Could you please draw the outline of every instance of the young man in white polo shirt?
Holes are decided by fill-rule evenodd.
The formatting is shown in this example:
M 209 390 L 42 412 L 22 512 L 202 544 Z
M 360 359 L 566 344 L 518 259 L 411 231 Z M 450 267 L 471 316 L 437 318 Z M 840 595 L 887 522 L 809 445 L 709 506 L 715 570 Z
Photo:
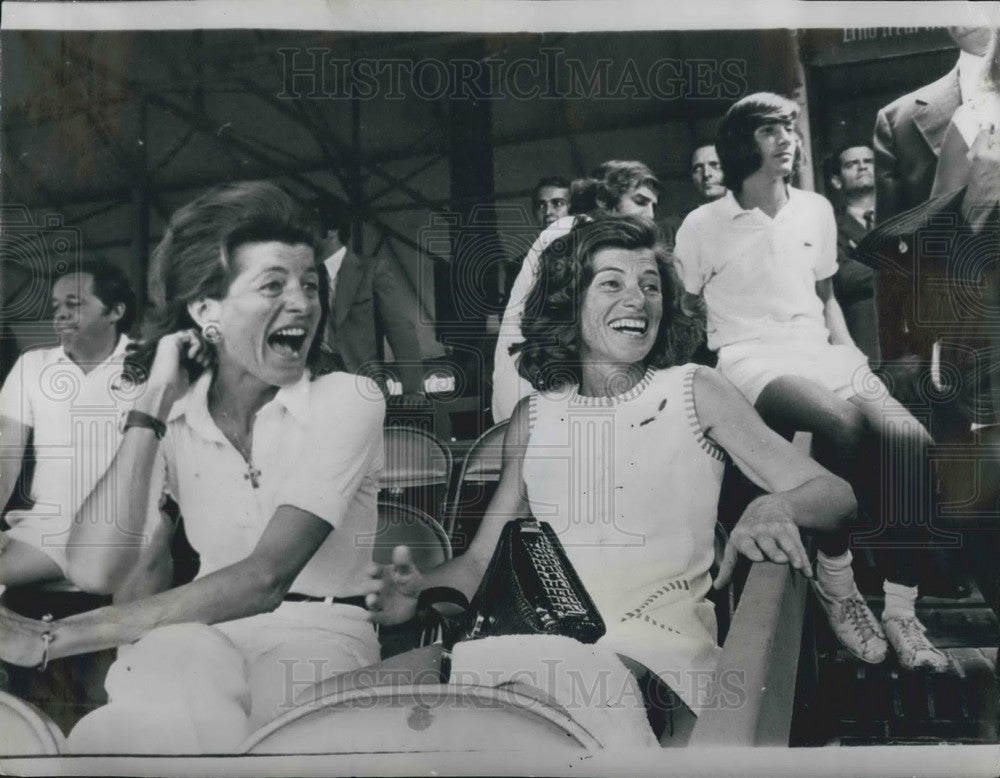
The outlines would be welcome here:
M 0 390 L 0 508 L 8 503 L 22 469 L 29 433 L 33 433 L 35 468 L 30 489 L 30 508 L 10 510 L 4 517 L 8 529 L 0 534 L 0 586 L 16 586 L 64 578 L 66 566 L 65 546 L 75 512 L 105 471 L 120 444 L 119 418 L 131 407 L 132 398 L 120 379 L 128 331 L 136 315 L 137 299 L 122 271 L 104 260 L 83 263 L 56 277 L 51 294 L 53 326 L 61 341 L 60 347 L 26 351 L 17 361 Z
M 733 104 L 720 123 L 716 145 L 730 192 L 690 213 L 678 231 L 675 253 L 688 311 L 705 306 L 709 347 L 719 352 L 718 370 L 732 381 L 770 426 L 786 434 L 799 430 L 812 432 L 815 459 L 852 483 L 869 515 L 883 522 L 870 534 L 897 545 L 889 560 L 890 575 L 884 583 L 885 605 L 880 625 L 855 586 L 847 537 L 820 541 L 814 590 L 839 642 L 862 661 L 875 664 L 885 660 L 889 640 L 903 668 L 945 670 L 948 659 L 929 642 L 915 613 L 917 556 L 911 550 L 901 554 L 899 548 L 923 543 L 929 500 L 926 451 L 932 441 L 924 428 L 890 394 L 869 369 L 866 356 L 855 346 L 833 293 L 832 278 L 836 271 L 836 224 L 831 204 L 819 195 L 789 185 L 802 152 L 795 126 L 799 106 L 776 94 L 758 92 Z

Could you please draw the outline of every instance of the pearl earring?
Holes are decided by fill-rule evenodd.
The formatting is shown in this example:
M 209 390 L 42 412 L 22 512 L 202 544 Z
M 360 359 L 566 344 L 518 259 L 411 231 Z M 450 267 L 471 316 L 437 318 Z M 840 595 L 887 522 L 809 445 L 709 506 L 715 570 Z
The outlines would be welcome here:
M 207 342 L 213 344 L 217 344 L 222 341 L 223 338 L 221 330 L 217 323 L 212 322 L 205 325 L 202 329 L 202 335 Z

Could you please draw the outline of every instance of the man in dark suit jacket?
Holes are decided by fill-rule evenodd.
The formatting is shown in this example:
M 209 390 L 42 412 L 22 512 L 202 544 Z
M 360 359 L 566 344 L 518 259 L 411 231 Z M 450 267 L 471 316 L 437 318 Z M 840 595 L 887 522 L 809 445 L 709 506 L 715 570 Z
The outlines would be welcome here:
M 966 27 L 948 27 L 949 34 L 961 50 L 958 61 L 953 69 L 936 81 L 899 98 L 880 110 L 877 117 L 874 136 L 876 179 L 876 221 L 881 223 L 924 202 L 931 194 L 939 153 L 951 116 L 964 100 L 973 96 L 982 60 L 990 40 L 990 28 Z M 914 326 L 908 289 L 894 287 L 887 279 L 878 278 L 877 291 L 878 310 L 882 316 L 881 348 L 882 358 L 887 361 L 924 354 L 913 351 L 909 336 Z
M 856 249 L 873 226 L 874 212 L 874 161 L 872 149 L 863 143 L 851 143 L 840 147 L 825 161 L 824 169 L 828 187 L 839 194 L 840 202 L 836 204 L 838 270 L 833 279 L 834 294 L 843 311 L 848 330 L 855 343 L 868 356 L 873 368 L 880 363 L 878 328 L 873 269 L 855 259 Z
M 345 247 L 350 235 L 350 215 L 346 204 L 334 198 L 323 198 L 314 202 L 313 207 L 325 232 L 322 248 L 331 285 L 331 308 L 324 340 L 327 347 L 347 371 L 377 376 L 381 374 L 380 329 L 388 340 L 393 354 L 393 366 L 401 379 L 404 397 L 411 399 L 422 397 L 424 372 L 420 348 L 414 325 L 407 312 L 411 305 L 392 269 L 378 258 L 360 258 Z
M 926 365 L 934 342 L 942 341 L 940 373 L 944 389 L 936 389 L 926 380 L 916 382 L 920 394 L 915 399 L 928 414 L 948 420 L 934 431 L 939 446 L 935 458 L 943 503 L 947 506 L 951 525 L 964 524 L 963 550 L 967 569 L 971 570 L 987 603 L 997 608 L 997 561 L 1000 557 L 1000 534 L 996 520 L 1000 482 L 1000 440 L 996 427 L 972 431 L 972 423 L 996 425 L 1000 399 L 1000 370 L 995 366 L 1000 349 L 1000 207 L 1000 142 L 996 143 L 991 172 L 981 167 L 982 176 L 963 189 L 932 199 L 877 226 L 858 247 L 858 258 L 878 271 L 880 284 L 884 276 L 909 294 L 908 308 L 913 312 L 910 344 Z M 937 588 L 921 582 L 921 590 Z M 940 578 L 940 569 L 927 568 Z

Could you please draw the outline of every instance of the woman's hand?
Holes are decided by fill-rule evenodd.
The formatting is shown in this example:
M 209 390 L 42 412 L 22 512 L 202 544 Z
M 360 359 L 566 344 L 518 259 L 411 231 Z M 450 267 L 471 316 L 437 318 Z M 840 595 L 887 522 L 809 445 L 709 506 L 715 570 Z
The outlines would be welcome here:
M 373 564 L 369 571 L 369 584 L 366 594 L 366 604 L 372 620 L 379 624 L 392 625 L 401 623 L 412 619 L 416 612 L 417 598 L 424 587 L 422 575 L 413 562 L 409 546 L 398 546 L 393 549 L 390 565 Z
M 146 384 L 156 405 L 166 407 L 141 408 L 155 416 L 161 417 L 174 401 L 185 394 L 189 385 L 188 373 L 183 364 L 185 359 L 195 361 L 205 368 L 210 366 L 214 354 L 195 329 L 188 329 L 169 334 L 160 339 Z
M 731 578 L 739 552 L 753 561 L 763 561 L 767 560 L 781 564 L 787 563 L 807 577 L 812 577 L 811 564 L 801 539 L 799 529 L 793 521 L 794 515 L 792 507 L 780 494 L 768 494 L 757 498 L 750 503 L 731 533 L 713 587 L 721 590 Z
M 0 605 L 0 659 L 15 665 L 27 667 L 37 666 L 41 663 L 44 653 L 44 644 L 43 635 L 52 630 L 52 625 L 22 616 Z

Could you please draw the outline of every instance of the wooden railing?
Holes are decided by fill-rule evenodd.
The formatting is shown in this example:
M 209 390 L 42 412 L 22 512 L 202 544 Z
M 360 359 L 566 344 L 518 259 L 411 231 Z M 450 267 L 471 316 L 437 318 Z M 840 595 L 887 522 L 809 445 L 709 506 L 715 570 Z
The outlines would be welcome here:
M 711 706 L 700 715 L 689 741 L 692 746 L 731 746 L 788 745 L 794 705 L 807 587 L 807 580 L 787 565 L 759 561 L 753 564 L 745 584 L 730 627 L 710 692 Z M 797 449 L 808 455 L 811 447 L 811 436 L 798 432 L 794 442 Z

